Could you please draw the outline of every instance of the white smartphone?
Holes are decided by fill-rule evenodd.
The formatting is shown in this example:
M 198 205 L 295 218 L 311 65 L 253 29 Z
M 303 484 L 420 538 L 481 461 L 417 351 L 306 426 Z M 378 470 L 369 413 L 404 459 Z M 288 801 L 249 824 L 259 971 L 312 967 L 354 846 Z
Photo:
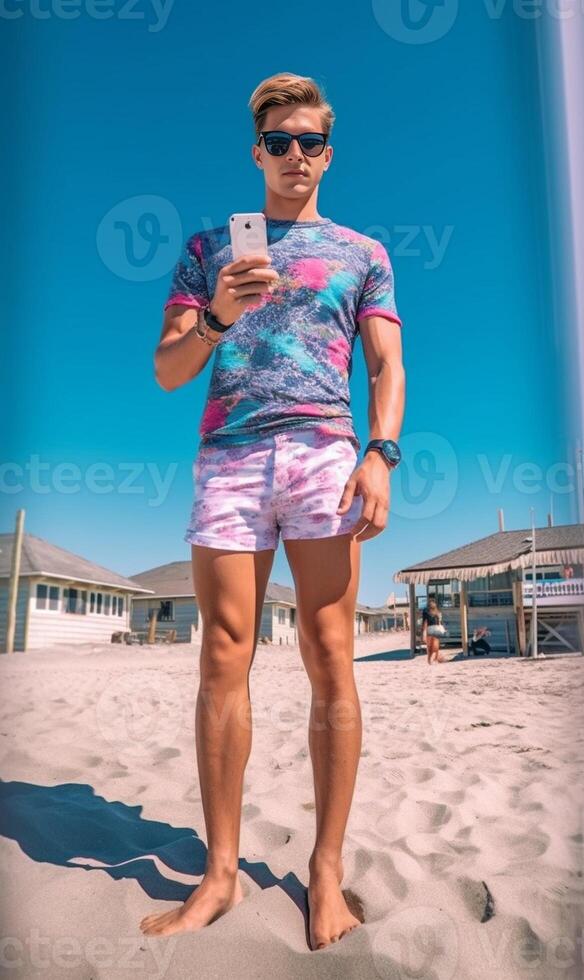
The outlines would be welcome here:
M 235 213 L 230 216 L 229 225 L 232 250 L 234 261 L 246 254 L 268 254 L 268 248 L 266 218 L 262 212 L 254 213 Z

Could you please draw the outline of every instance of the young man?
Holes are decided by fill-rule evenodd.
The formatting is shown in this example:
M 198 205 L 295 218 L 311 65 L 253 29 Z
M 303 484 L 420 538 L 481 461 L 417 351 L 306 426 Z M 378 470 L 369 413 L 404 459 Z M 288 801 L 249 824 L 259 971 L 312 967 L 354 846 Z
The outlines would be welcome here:
M 185 540 L 191 543 L 194 586 L 203 622 L 196 720 L 197 759 L 208 844 L 205 878 L 181 908 L 142 920 L 143 932 L 161 935 L 203 927 L 242 900 L 238 864 L 243 775 L 251 747 L 249 676 L 258 638 L 264 598 L 280 531 L 295 583 L 300 651 L 313 690 L 308 738 L 315 785 L 316 838 L 309 862 L 309 932 L 311 949 L 326 947 L 359 925 L 342 895 L 342 845 L 355 783 L 362 738 L 360 706 L 353 674 L 354 624 L 360 565 L 360 543 L 379 534 L 387 526 L 390 476 L 400 457 L 397 442 L 403 417 L 405 385 L 401 346 L 401 321 L 396 311 L 390 257 L 379 242 L 318 214 L 317 188 L 334 155 L 329 139 L 335 115 L 317 85 L 309 78 L 285 74 L 269 78 L 256 88 L 250 100 L 255 125 L 254 164 L 264 173 L 269 257 L 248 255 L 233 262 L 228 224 L 190 237 L 175 270 L 155 362 L 157 381 L 169 392 L 197 376 L 215 350 L 213 370 L 200 428 L 201 444 L 194 466 L 195 500 Z M 360 330 L 368 370 L 370 440 L 357 466 L 359 442 L 353 426 L 348 389 L 354 341 Z M 231 201 L 230 211 L 244 210 L 243 201 Z

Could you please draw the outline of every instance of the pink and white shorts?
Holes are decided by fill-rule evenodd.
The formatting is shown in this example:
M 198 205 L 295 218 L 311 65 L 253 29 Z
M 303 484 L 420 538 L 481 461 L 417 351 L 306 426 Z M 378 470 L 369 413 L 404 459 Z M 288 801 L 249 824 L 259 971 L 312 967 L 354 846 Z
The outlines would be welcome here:
M 189 526 L 184 536 L 184 541 L 216 548 L 252 551 L 277 548 L 281 531 L 282 540 L 327 537 L 347 533 L 353 528 L 362 512 L 363 498 L 356 494 L 348 511 L 343 514 L 336 514 L 346 482 L 357 464 L 357 452 L 349 437 L 325 434 L 314 428 L 296 429 L 274 434 L 246 444 L 222 446 L 201 445 L 193 464 L 194 500 Z

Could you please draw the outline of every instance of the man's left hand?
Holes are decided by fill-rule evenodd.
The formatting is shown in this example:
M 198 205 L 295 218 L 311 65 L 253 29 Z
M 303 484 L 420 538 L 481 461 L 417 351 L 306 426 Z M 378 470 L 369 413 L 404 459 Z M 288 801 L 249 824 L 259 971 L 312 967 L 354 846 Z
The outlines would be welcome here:
M 374 537 L 385 529 L 388 519 L 390 499 L 390 480 L 391 470 L 378 451 L 369 451 L 364 457 L 360 465 L 353 470 L 345 486 L 337 512 L 342 515 L 350 508 L 355 495 L 361 496 L 364 502 L 362 513 L 350 532 L 360 542 Z

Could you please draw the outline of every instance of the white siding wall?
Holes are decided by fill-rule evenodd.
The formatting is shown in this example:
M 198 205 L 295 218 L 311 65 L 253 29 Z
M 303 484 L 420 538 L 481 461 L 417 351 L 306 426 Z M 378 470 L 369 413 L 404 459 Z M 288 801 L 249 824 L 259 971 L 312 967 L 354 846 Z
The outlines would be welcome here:
M 58 609 L 36 609 L 36 585 L 38 580 L 31 580 L 30 593 L 28 600 L 29 617 L 27 643 L 27 649 L 58 645 L 59 643 L 92 642 L 110 642 L 113 631 L 129 630 L 129 595 L 116 590 L 90 586 L 84 583 L 73 583 L 74 587 L 87 592 L 86 614 L 65 612 L 64 587 L 61 581 L 42 578 L 42 584 L 57 586 L 59 590 Z M 90 612 L 90 592 L 110 595 L 110 614 Z M 111 614 L 111 597 L 115 595 L 124 597 L 124 611 L 122 616 Z
M 291 614 L 293 611 L 289 606 L 273 603 L 263 607 L 267 612 L 267 617 L 269 620 L 271 608 L 272 638 L 272 642 L 276 644 L 294 644 L 298 641 L 295 627 L 291 623 Z

